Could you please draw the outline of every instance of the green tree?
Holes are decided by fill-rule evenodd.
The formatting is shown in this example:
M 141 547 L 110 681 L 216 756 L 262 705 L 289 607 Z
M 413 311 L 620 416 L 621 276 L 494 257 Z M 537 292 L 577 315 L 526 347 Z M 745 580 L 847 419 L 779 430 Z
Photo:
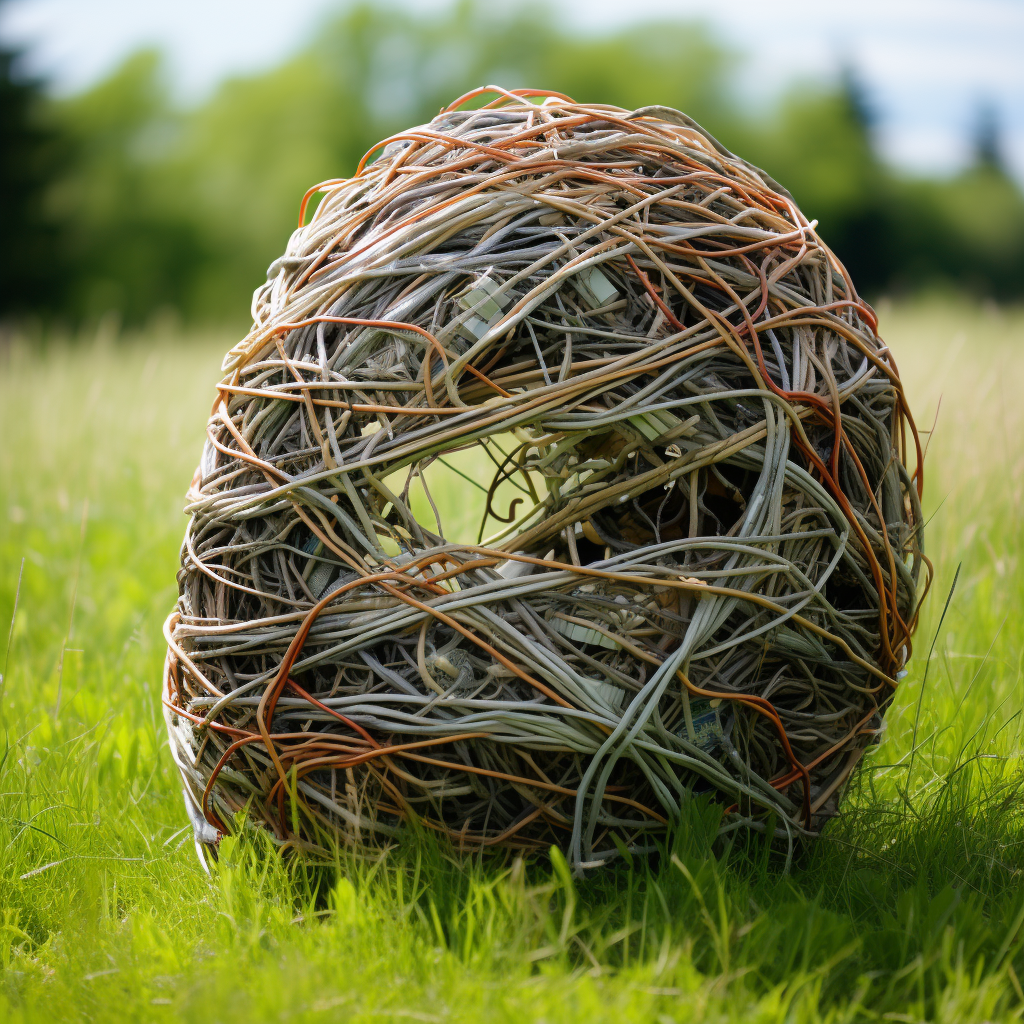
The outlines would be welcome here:
M 12 55 L 0 61 L 5 78 L 3 178 L 4 284 L 2 313 L 16 308 L 58 314 L 80 322 L 116 310 L 136 324 L 163 307 L 173 307 L 191 320 L 245 323 L 251 294 L 294 230 L 300 197 L 316 181 L 351 175 L 370 146 L 407 127 L 425 122 L 459 95 L 484 84 L 551 89 L 585 101 L 632 107 L 664 103 L 684 110 L 787 187 L 868 296 L 890 288 L 917 288 L 940 280 L 1002 297 L 1024 295 L 1024 197 L 998 159 L 998 140 L 991 130 L 973 166 L 950 180 L 908 178 L 883 164 L 873 145 L 870 112 L 855 78 L 848 74 L 832 87 L 807 82 L 792 87 L 775 107 L 751 111 L 731 89 L 740 61 L 699 25 L 657 21 L 606 35 L 580 34 L 537 6 L 498 11 L 479 0 L 425 13 L 363 1 L 325 22 L 303 51 L 270 72 L 230 79 L 194 109 L 177 109 L 171 101 L 158 54 L 138 53 L 95 87 L 70 99 L 46 102 L 36 85 L 11 77 Z
M 60 135 L 49 122 L 43 81 L 18 73 L 22 55 L 16 49 L 0 46 L 0 317 L 8 317 L 36 310 L 46 305 L 62 281 L 57 239 L 59 227 L 46 208 L 48 190 L 60 167 L 62 152 Z
M 63 244 L 73 271 L 65 293 L 64 309 L 73 319 L 91 319 L 115 310 L 134 323 L 164 306 L 181 307 L 194 277 L 206 263 L 207 247 L 196 211 L 190 207 L 179 168 L 173 158 L 182 129 L 179 116 L 172 111 L 158 53 L 146 50 L 130 58 L 107 79 L 83 94 L 55 103 L 56 116 L 74 155 L 66 171 L 52 189 L 51 204 L 64 226 Z
M 171 161 L 202 227 L 207 256 L 181 297 L 188 314 L 208 318 L 248 309 L 248 297 L 295 227 L 299 201 L 306 188 L 318 181 L 352 174 L 365 152 L 380 139 L 428 120 L 460 94 L 489 82 L 512 88 L 534 84 L 594 101 L 633 105 L 666 102 L 720 117 L 728 107 L 721 98 L 727 59 L 702 30 L 676 24 L 612 37 L 579 39 L 558 30 L 539 8 L 507 16 L 495 14 L 482 4 L 466 3 L 430 16 L 368 4 L 357 5 L 324 26 L 311 47 L 270 73 L 227 81 L 202 107 L 184 117 L 179 142 Z
M 878 157 L 871 139 L 872 119 L 857 79 L 847 71 L 834 89 L 805 85 L 792 87 L 782 100 L 778 109 L 761 123 L 748 123 L 741 131 L 740 151 L 771 173 L 791 192 L 806 216 L 818 221 L 818 232 L 846 266 L 858 287 L 869 294 L 883 288 L 895 268 L 887 246 L 889 173 Z

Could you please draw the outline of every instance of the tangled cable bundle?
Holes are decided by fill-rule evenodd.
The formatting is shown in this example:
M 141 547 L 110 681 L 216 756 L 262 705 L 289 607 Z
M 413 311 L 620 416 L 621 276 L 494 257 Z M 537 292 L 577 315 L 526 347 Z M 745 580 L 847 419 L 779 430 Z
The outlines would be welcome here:
M 189 498 L 177 607 L 166 623 L 165 713 L 198 840 L 210 845 L 247 815 L 263 821 L 280 844 L 312 853 L 393 836 L 410 817 L 467 847 L 562 845 L 578 869 L 650 847 L 687 800 L 706 792 L 723 805 L 722 829 L 770 827 L 789 839 L 818 832 L 865 747 L 876 736 L 910 650 L 923 557 L 920 446 L 893 358 L 876 333 L 876 317 L 786 191 L 674 109 L 580 105 L 561 95 L 489 88 L 467 95 L 433 120 L 376 146 L 353 178 L 320 184 L 321 201 L 254 296 L 252 331 L 228 354 Z M 479 532 L 457 537 L 442 520 L 430 475 L 470 452 L 489 473 L 461 472 L 459 503 L 480 505 Z M 488 93 L 498 98 L 473 110 L 464 104 Z

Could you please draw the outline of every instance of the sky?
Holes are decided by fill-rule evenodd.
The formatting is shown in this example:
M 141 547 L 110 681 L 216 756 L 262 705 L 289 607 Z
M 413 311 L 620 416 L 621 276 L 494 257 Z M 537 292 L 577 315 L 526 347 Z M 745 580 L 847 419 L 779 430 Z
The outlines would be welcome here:
M 794 78 L 829 78 L 845 65 L 859 75 L 878 120 L 878 140 L 883 152 L 897 164 L 918 172 L 947 173 L 969 159 L 971 132 L 983 104 L 995 111 L 1008 163 L 1024 181 L 1024 0 L 730 0 L 716 5 L 704 0 L 647 0 L 640 6 L 617 0 L 547 0 L 562 21 L 589 32 L 609 30 L 644 17 L 675 17 L 706 22 L 721 42 L 744 55 L 740 91 L 753 105 L 771 99 Z M 8 0 L 0 6 L 0 39 L 27 47 L 30 69 L 47 76 L 56 92 L 72 93 L 100 79 L 138 47 L 155 45 L 166 51 L 181 100 L 197 102 L 227 76 L 258 72 L 273 66 L 303 45 L 339 5 L 338 0 Z M 424 10 L 441 7 L 444 0 L 404 0 L 404 6 Z

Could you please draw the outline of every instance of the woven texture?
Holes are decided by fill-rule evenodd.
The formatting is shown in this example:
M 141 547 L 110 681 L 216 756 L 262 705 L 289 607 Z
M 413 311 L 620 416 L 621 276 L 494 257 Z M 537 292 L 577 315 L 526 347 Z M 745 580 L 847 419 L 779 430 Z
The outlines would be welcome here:
M 378 146 L 352 178 L 318 185 L 319 202 L 253 298 L 253 329 L 226 357 L 200 466 L 189 492 L 177 607 L 166 623 L 165 705 L 171 740 L 199 841 L 212 844 L 246 815 L 264 822 L 280 844 L 314 854 L 394 836 L 408 818 L 451 836 L 461 848 L 562 846 L 578 868 L 651 847 L 685 801 L 707 792 L 724 806 L 723 829 L 774 827 L 781 837 L 812 836 L 835 810 L 844 784 L 881 722 L 911 648 L 923 559 L 920 447 L 892 355 L 877 336 L 875 315 L 787 192 L 674 109 L 583 106 L 563 97 L 492 90 Z M 463 506 L 481 513 L 468 535 L 445 526 L 455 480 Z

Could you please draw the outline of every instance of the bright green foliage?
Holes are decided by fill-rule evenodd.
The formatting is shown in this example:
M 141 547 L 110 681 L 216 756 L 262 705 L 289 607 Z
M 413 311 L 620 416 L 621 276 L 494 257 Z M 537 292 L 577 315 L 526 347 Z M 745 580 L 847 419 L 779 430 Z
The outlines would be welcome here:
M 296 226 L 299 202 L 306 189 L 320 180 L 352 174 L 365 151 L 390 134 L 424 122 L 465 91 L 495 80 L 507 88 L 532 85 L 568 91 L 584 101 L 626 104 L 669 103 L 711 119 L 728 109 L 723 79 L 727 56 L 693 25 L 672 24 L 635 30 L 619 37 L 578 38 L 556 27 L 538 7 L 507 16 L 493 13 L 483 4 L 465 3 L 430 16 L 368 3 L 353 6 L 324 27 L 304 51 L 269 73 L 228 81 L 194 110 L 175 110 L 156 54 L 139 53 L 94 89 L 57 105 L 56 117 L 76 142 L 75 157 L 51 201 L 70 234 L 71 268 L 63 285 L 55 281 L 48 310 L 88 319 L 116 309 L 135 324 L 167 305 L 200 322 L 243 323 L 250 296 Z
M 22 557 L 25 565 L 2 692 L 4 748 L 0 789 L 0 1021 L 20 1022 L 481 1021 L 692 1021 L 1017 1020 L 1024 1009 L 1024 859 L 1020 819 L 1024 515 L 1024 412 L 1017 391 L 1024 374 L 1024 317 L 936 303 L 882 310 L 882 332 L 895 351 L 925 430 L 944 395 L 928 463 L 929 548 L 937 562 L 937 580 L 883 744 L 870 752 L 841 818 L 784 874 L 784 858 L 752 838 L 726 848 L 712 842 L 718 811 L 694 803 L 660 858 L 621 864 L 576 881 L 557 852 L 526 865 L 506 855 L 469 858 L 411 831 L 399 847 L 359 861 L 340 854 L 337 867 L 308 871 L 278 858 L 256 832 L 223 843 L 219 868 L 207 879 L 194 855 L 159 710 L 162 618 L 174 601 L 183 494 L 197 459 L 221 353 L 230 339 L 148 335 L 119 342 L 11 346 L 0 354 L 0 645 L 7 638 Z M 930 663 L 927 655 L 956 566 L 964 565 Z
M 170 107 L 157 53 L 146 50 L 128 59 L 112 76 L 88 92 L 64 101 L 58 111 L 71 156 L 67 173 L 62 176 L 48 198 L 51 215 L 64 226 L 58 271 L 50 275 L 48 309 L 64 307 L 91 321 L 113 311 L 135 323 L 165 306 L 179 306 L 201 266 L 205 243 L 202 226 L 194 218 L 183 190 L 182 171 L 171 162 L 182 127 Z
M 182 129 L 182 144 L 176 158 L 193 203 L 193 211 L 203 213 L 207 260 L 191 279 L 187 307 L 199 319 L 224 319 L 226 295 L 235 297 L 238 304 L 233 316 L 248 314 L 248 295 L 265 276 L 267 264 L 280 253 L 296 225 L 299 200 L 308 187 L 339 173 L 336 145 L 346 126 L 321 62 L 298 59 L 260 78 L 227 82 L 210 102 L 195 112 Z

